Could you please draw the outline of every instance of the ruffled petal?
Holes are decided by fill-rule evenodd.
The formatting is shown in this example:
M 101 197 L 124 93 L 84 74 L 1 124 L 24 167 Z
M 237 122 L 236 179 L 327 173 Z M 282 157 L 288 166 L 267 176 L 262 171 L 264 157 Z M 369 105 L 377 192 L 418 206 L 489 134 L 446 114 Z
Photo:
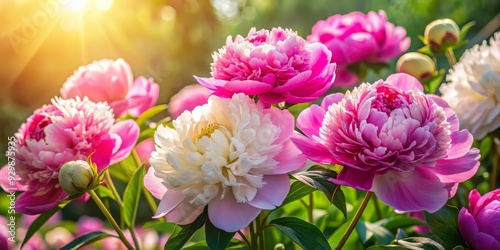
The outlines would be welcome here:
M 221 199 L 216 198 L 211 201 L 208 206 L 208 212 L 209 218 L 213 225 L 227 232 L 234 232 L 246 227 L 254 220 L 261 211 L 261 209 L 255 207 L 247 203 L 243 203 L 237 202 L 232 194 L 227 194 Z
M 283 174 L 281 175 L 272 175 L 264 176 L 262 181 L 266 182 L 262 188 L 258 189 L 257 193 L 254 198 L 247 203 L 257 208 L 264 209 L 274 209 L 282 204 L 290 189 L 290 180 L 287 174 Z

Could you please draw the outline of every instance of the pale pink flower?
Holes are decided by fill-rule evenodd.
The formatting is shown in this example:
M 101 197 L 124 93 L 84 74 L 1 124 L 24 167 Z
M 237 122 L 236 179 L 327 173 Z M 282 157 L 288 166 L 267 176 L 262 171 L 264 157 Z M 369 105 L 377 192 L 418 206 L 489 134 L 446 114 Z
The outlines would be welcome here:
M 452 68 L 447 76 L 447 82 L 440 87 L 442 97 L 456 112 L 462 128 L 469 130 L 475 139 L 479 140 L 500 127 L 500 32 L 496 32 L 490 40 L 489 46 L 485 40 L 481 45 L 476 45 L 464 53 L 457 64 Z
M 207 103 L 209 98 L 213 91 L 199 84 L 192 84 L 194 85 L 189 85 L 181 89 L 178 93 L 171 97 L 168 107 L 168 110 L 171 115 L 173 119 L 176 119 L 180 114 L 186 110 L 191 111 L 196 107 Z
M 371 190 L 385 203 L 403 212 L 419 211 L 426 210 L 433 213 L 441 208 L 449 198 L 455 194 L 458 184 L 472 177 L 477 171 L 479 164 L 479 150 L 471 147 L 473 139 L 467 130 L 459 130 L 458 120 L 453 110 L 438 96 L 424 94 L 422 86 L 414 77 L 402 73 L 389 76 L 386 81 L 380 80 L 373 84 L 364 83 L 345 94 L 338 93 L 325 97 L 321 106 L 314 105 L 302 112 L 297 119 L 297 126 L 306 136 L 296 134 L 293 139 L 296 144 L 311 160 L 322 163 L 335 163 L 343 166 L 336 179 L 330 180 L 335 183 L 349 186 L 362 190 Z
M 154 142 L 153 138 L 149 138 L 142 141 L 136 145 L 135 149 L 140 160 L 142 164 L 143 163 L 147 165 L 149 165 L 149 159 L 151 155 L 151 154 L 155 149 Z
M 379 62 L 385 62 L 397 57 L 406 51 L 410 45 L 410 38 L 406 37 L 406 30 L 402 27 L 396 26 L 392 23 L 388 22 L 387 17 L 384 11 L 381 9 L 378 13 L 372 12 L 365 14 L 358 12 L 353 12 L 343 15 L 335 15 L 330 17 L 326 20 L 322 20 L 316 23 L 312 29 L 312 34 L 307 37 L 307 41 L 312 42 L 320 42 L 326 45 L 332 53 L 331 61 L 337 63 L 337 78 L 334 86 L 351 86 L 357 82 L 357 76 L 348 70 L 348 66 L 362 62 L 374 63 Z
M 459 230 L 466 243 L 474 249 L 500 249 L 500 189 L 496 189 L 481 196 L 477 190 L 472 190 L 469 194 L 469 203 L 468 208 L 462 208 L 459 213 L 458 218 L 458 224 Z
M 193 222 L 208 205 L 208 217 L 215 226 L 229 232 L 233 232 L 245 227 L 264 209 L 274 209 L 282 203 L 290 188 L 289 172 L 302 168 L 307 160 L 290 140 L 294 127 L 294 117 L 286 110 L 280 110 L 276 108 L 266 109 L 260 104 L 256 104 L 251 98 L 242 94 L 235 94 L 230 98 L 210 97 L 207 104 L 197 107 L 191 112 L 185 112 L 173 121 L 174 128 L 159 126 L 155 135 L 156 150 L 150 158 L 151 167 L 145 177 L 145 186 L 155 197 L 161 200 L 154 218 L 165 216 L 168 221 L 183 225 Z
M 16 211 L 27 214 L 38 214 L 49 210 L 56 206 L 58 202 L 68 196 L 60 187 L 58 176 L 60 167 L 66 162 L 76 160 L 86 160 L 88 156 L 92 154 L 92 161 L 96 163 L 100 170 L 127 157 L 134 146 L 139 134 L 139 129 L 136 123 L 130 119 L 116 123 L 111 108 L 105 102 L 95 103 L 86 98 L 82 99 L 78 98 L 74 99 L 53 99 L 52 104 L 44 106 L 34 112 L 20 128 L 16 135 L 15 155 L 16 173 L 25 191 L 16 198 Z M 2 186 L 10 186 L 7 182 Z
M 158 99 L 159 87 L 152 78 L 148 79 L 141 77 L 137 78 L 134 83 L 132 72 L 129 64 L 120 58 L 116 60 L 104 59 L 94 62 L 88 65 L 79 67 L 72 76 L 67 79 L 60 91 L 63 98 L 88 97 L 91 101 L 98 102 L 106 101 L 111 106 L 116 117 L 122 116 L 127 113 L 136 117 L 154 105 Z
M 257 31 L 253 27 L 245 38 L 239 35 L 233 41 L 231 36 L 227 37 L 226 45 L 213 55 L 214 61 L 211 66 L 212 72 L 212 78 L 196 78 L 199 83 L 214 91 L 215 96 L 229 97 L 234 93 L 243 93 L 247 95 L 257 95 L 265 105 L 276 104 L 281 102 L 298 103 L 312 101 L 318 98 L 330 88 L 335 78 L 335 63 L 330 63 L 331 53 L 322 43 L 308 43 L 294 32 L 288 29 L 274 28 L 270 31 L 266 30 Z

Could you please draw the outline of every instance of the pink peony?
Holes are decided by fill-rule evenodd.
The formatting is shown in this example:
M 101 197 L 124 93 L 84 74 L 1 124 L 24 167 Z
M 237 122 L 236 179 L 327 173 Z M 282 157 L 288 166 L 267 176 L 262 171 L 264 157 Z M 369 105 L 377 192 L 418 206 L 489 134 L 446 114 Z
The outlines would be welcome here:
M 370 12 L 366 15 L 359 12 L 352 12 L 345 15 L 335 15 L 330 17 L 326 20 L 322 20 L 315 24 L 312 30 L 312 34 L 307 37 L 307 41 L 312 42 L 320 42 L 326 45 L 333 55 L 331 61 L 337 63 L 337 78 L 334 85 L 338 87 L 345 86 L 351 86 L 357 82 L 357 76 L 348 70 L 348 66 L 362 62 L 374 63 L 375 62 L 384 62 L 396 58 L 407 50 L 410 45 L 410 40 L 406 35 L 406 30 L 402 27 L 397 27 L 388 21 L 385 12 L 381 10 L 378 13 Z
M 472 190 L 469 195 L 469 204 L 468 209 L 462 208 L 459 213 L 458 222 L 459 231 L 468 245 L 475 249 L 500 249 L 500 188 L 487 193 L 481 197 L 477 190 Z
M 286 110 L 280 110 L 276 108 L 266 109 L 260 104 L 256 104 L 251 98 L 242 94 L 235 94 L 231 99 L 214 96 L 209 98 L 208 104 L 197 107 L 191 112 L 183 112 L 173 123 L 174 128 L 159 126 L 155 135 L 156 150 L 150 158 L 151 167 L 145 177 L 145 186 L 154 196 L 161 200 L 154 218 L 165 216 L 168 221 L 183 225 L 193 222 L 208 205 L 208 215 L 211 222 L 217 227 L 229 232 L 233 232 L 245 227 L 264 209 L 274 209 L 282 203 L 290 188 L 289 172 L 302 168 L 306 164 L 306 159 L 290 140 L 294 127 L 294 117 Z
M 189 85 L 180 90 L 178 93 L 171 97 L 168 109 L 173 119 L 175 119 L 179 116 L 186 110 L 191 111 L 196 107 L 207 103 L 209 97 L 213 92 L 202 85 L 196 84 L 192 84 L 194 85 Z
M 143 163 L 147 165 L 149 165 L 149 163 L 148 161 L 151 155 L 151 154 L 155 149 L 154 142 L 153 138 L 149 138 L 142 141 L 136 145 L 135 149 L 140 160 L 142 164 Z
M 116 123 L 111 108 L 105 102 L 95 103 L 86 98 L 82 99 L 78 97 L 74 99 L 54 99 L 51 105 L 47 105 L 35 111 L 20 128 L 16 136 L 15 154 L 16 172 L 24 192 L 16 198 L 16 211 L 27 214 L 39 214 L 51 209 L 67 196 L 60 187 L 58 179 L 59 168 L 65 163 L 74 160 L 84 160 L 92 153 L 92 159 L 97 165 L 100 170 L 125 158 L 133 148 L 138 137 L 139 129 L 135 121 L 129 120 Z M 10 184 L 3 183 L 3 187 Z
M 330 63 L 331 53 L 322 43 L 308 43 L 294 32 L 288 29 L 274 28 L 270 31 L 266 30 L 257 31 L 253 27 L 245 39 L 238 35 L 234 40 L 229 36 L 224 47 L 213 55 L 214 61 L 211 67 L 212 78 L 196 78 L 198 82 L 210 89 L 215 91 L 215 95 L 223 97 L 229 97 L 234 93 L 243 93 L 247 95 L 257 95 L 265 105 L 276 104 L 281 102 L 298 103 L 306 102 L 315 100 L 330 88 L 335 78 L 335 63 Z
M 94 62 L 86 66 L 81 66 L 64 84 L 60 91 L 63 98 L 88 97 L 91 101 L 98 102 L 106 101 L 110 104 L 116 117 L 122 116 L 128 112 L 131 115 L 136 117 L 154 105 L 158 99 L 159 91 L 159 86 L 154 82 L 152 78 L 148 79 L 139 76 L 134 83 L 130 66 L 122 58 L 115 60 L 105 59 Z
M 330 164 L 335 163 L 343 166 L 337 178 L 331 182 L 374 192 L 382 201 L 400 211 L 405 212 L 426 210 L 433 213 L 441 208 L 449 198 L 455 194 L 458 184 L 472 177 L 477 171 L 479 164 L 479 150 L 471 147 L 473 139 L 467 130 L 459 130 L 459 122 L 453 110 L 438 96 L 424 94 L 422 86 L 416 79 L 406 74 L 393 74 L 385 81 L 380 80 L 373 84 L 364 83 L 345 94 L 340 93 L 327 96 L 320 106 L 314 105 L 302 112 L 297 119 L 297 126 L 306 136 L 297 133 L 293 139 L 299 149 L 313 161 Z

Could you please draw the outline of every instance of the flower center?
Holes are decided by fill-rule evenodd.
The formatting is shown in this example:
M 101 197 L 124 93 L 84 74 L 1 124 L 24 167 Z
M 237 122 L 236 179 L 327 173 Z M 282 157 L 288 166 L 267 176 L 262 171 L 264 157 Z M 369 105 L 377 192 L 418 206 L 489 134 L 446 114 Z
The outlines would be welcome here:
M 210 124 L 206 127 L 202 128 L 200 134 L 198 135 L 198 139 L 200 139 L 205 136 L 210 138 L 211 136 L 215 131 L 217 129 L 221 126 L 220 125 L 216 123 L 211 123 L 213 124 Z
M 404 98 L 404 95 L 395 89 L 389 88 L 386 86 L 382 86 L 378 88 L 377 89 L 377 94 L 376 98 L 372 103 L 372 107 L 389 115 L 393 110 L 397 109 L 402 107 L 403 103 L 402 99 L 400 98 Z

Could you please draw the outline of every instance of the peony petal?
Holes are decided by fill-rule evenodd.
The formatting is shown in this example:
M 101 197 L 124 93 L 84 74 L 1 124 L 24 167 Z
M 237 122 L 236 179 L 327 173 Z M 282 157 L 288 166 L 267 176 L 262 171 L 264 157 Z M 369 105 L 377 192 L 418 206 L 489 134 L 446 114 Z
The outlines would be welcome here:
M 161 200 L 167 191 L 167 188 L 162 184 L 163 180 L 162 179 L 155 176 L 155 171 L 153 167 L 150 167 L 147 173 L 144 177 L 144 184 L 146 188 L 150 192 L 154 195 L 153 196 L 160 200 Z
M 414 77 L 404 73 L 397 73 L 389 76 L 385 82 L 385 83 L 390 84 L 396 86 L 400 88 L 404 91 L 417 90 L 419 90 L 423 92 L 423 87 L 421 83 Z
M 479 149 L 473 148 L 465 155 L 461 157 L 453 159 L 443 159 L 437 161 L 435 167 L 428 168 L 428 171 L 432 172 L 438 176 L 442 182 L 446 183 L 459 182 L 463 182 L 467 180 L 473 176 L 477 171 L 480 164 L 479 159 L 480 158 Z
M 327 110 L 322 107 L 314 104 L 302 111 L 298 116 L 296 126 L 306 135 L 310 138 L 314 136 L 319 136 L 319 130 L 323 121 L 326 111 Z
M 284 143 L 282 151 L 278 155 L 274 157 L 274 160 L 278 161 L 278 164 L 276 168 L 262 171 L 263 174 L 275 175 L 276 174 L 284 174 L 302 169 L 306 165 L 307 157 L 301 153 L 301 152 L 290 139 Z
M 321 103 L 321 106 L 325 111 L 329 109 L 327 108 L 333 104 L 336 104 L 340 102 L 344 97 L 344 94 L 342 93 L 334 93 L 336 94 L 331 94 L 324 97 Z
M 201 215 L 204 209 L 204 207 L 196 206 L 188 202 L 182 202 L 168 214 L 165 217 L 169 222 L 173 222 L 180 225 L 186 225 L 192 223 L 197 217 Z
M 311 160 L 315 162 L 329 164 L 334 164 L 338 163 L 333 157 L 329 150 L 326 147 L 319 143 L 302 135 L 296 132 L 292 136 L 291 140 L 292 140 L 299 150 Z
M 137 140 L 139 136 L 139 128 L 137 124 L 132 120 L 126 120 L 117 123 L 112 126 L 110 130 L 110 134 L 114 134 L 118 135 L 121 139 L 121 144 L 116 146 L 119 146 L 115 152 L 114 150 L 111 160 L 110 164 L 116 163 L 122 160 L 128 156 L 134 147 Z
M 479 232 L 475 240 L 471 243 L 474 249 L 500 249 L 500 242 L 492 236 L 488 234 L 480 232 Z
M 253 80 L 234 80 L 226 82 L 224 88 L 227 90 L 234 93 L 243 93 L 247 95 L 256 95 L 265 93 L 269 91 L 273 88 L 273 86 L 267 83 Z
M 306 46 L 312 51 L 309 64 L 312 66 L 311 69 L 312 73 L 310 77 L 312 79 L 316 78 L 319 74 L 321 74 L 330 62 L 332 55 L 332 54 L 324 44 L 318 43 L 311 43 Z
M 297 89 L 303 86 L 307 83 L 311 76 L 311 71 L 305 71 L 296 75 L 292 78 L 290 79 L 284 84 L 280 86 L 276 86 L 275 88 L 270 91 L 274 93 L 288 92 L 292 90 Z
M 113 150 L 115 147 L 116 141 L 112 139 L 105 139 L 101 138 L 101 140 L 93 144 L 93 148 L 94 150 L 92 156 L 91 155 L 92 162 L 96 164 L 98 168 L 98 170 L 101 170 L 113 164 L 110 163 Z
M 425 210 L 431 213 L 435 212 L 441 208 L 446 202 L 448 199 L 448 191 L 438 177 L 425 170 L 418 167 L 412 172 L 401 173 L 390 171 L 384 175 L 377 175 L 374 180 L 373 188 L 372 189 L 380 200 L 398 210 L 405 212 L 420 211 Z
M 19 182 L 21 179 L 19 175 L 16 175 L 15 178 L 14 185 L 11 185 L 11 181 L 9 180 L 9 165 L 7 164 L 1 168 L 0 169 L 0 187 L 6 192 L 27 191 L 29 186 L 25 185 L 24 185 Z
M 451 141 L 451 146 L 447 151 L 447 155 L 446 159 L 453 159 L 461 157 L 467 154 L 470 150 L 474 139 L 470 133 L 466 130 L 462 130 L 460 131 L 452 132 L 451 137 L 452 143 Z
M 187 197 L 179 192 L 170 189 L 165 192 L 158 206 L 156 213 L 153 217 L 154 218 L 159 218 L 165 216 L 187 199 Z
M 336 184 L 349 186 L 361 190 L 370 190 L 372 187 L 374 178 L 375 178 L 373 173 L 369 171 L 362 171 L 352 168 L 348 167 L 344 167 L 338 175 L 336 179 L 330 179 L 328 180 Z
M 39 214 L 46 212 L 50 210 L 58 205 L 60 201 L 67 197 L 67 194 L 63 192 L 62 188 L 58 188 L 52 190 L 52 191 L 40 196 L 36 196 L 31 192 L 27 191 L 22 193 L 17 197 L 16 202 L 15 210 L 24 214 L 32 215 Z
M 466 242 L 475 242 L 478 233 L 479 233 L 477 224 L 476 223 L 473 216 L 472 216 L 466 208 L 462 208 L 459 213 L 458 218 L 458 226 L 460 233 Z
M 215 198 L 209 203 L 208 208 L 208 212 L 209 218 L 213 225 L 227 232 L 234 232 L 246 227 L 254 220 L 261 211 L 261 209 L 255 207 L 247 203 L 238 203 L 232 194 L 227 194 L 221 199 Z
M 290 189 L 290 180 L 287 174 L 282 174 L 280 175 L 268 175 L 263 177 L 263 181 L 265 182 L 264 186 L 258 189 L 257 193 L 254 198 L 247 203 L 257 208 L 270 210 L 280 206 L 287 195 Z

